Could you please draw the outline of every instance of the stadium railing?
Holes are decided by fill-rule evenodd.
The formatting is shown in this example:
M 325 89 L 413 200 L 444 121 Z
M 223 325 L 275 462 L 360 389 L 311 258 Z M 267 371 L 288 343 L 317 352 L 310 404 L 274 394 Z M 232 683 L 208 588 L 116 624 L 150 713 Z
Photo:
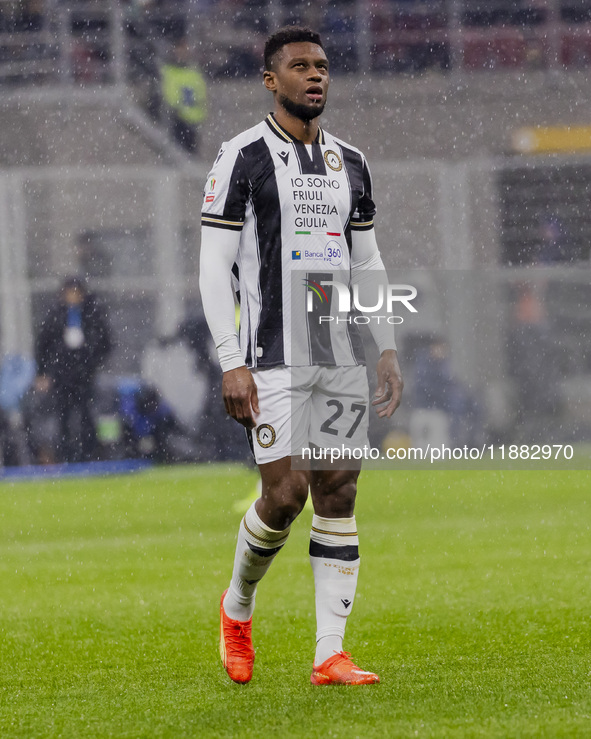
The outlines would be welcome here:
M 0 0 L 0 84 L 117 84 L 141 81 L 142 75 L 153 74 L 152 58 L 160 44 L 169 44 L 184 36 L 193 48 L 197 60 L 212 77 L 241 77 L 259 74 L 263 41 L 270 30 L 286 22 L 309 23 L 324 33 L 336 73 L 361 73 L 366 70 L 383 73 L 421 72 L 430 68 L 455 72 L 509 68 L 573 69 L 587 66 L 591 60 L 591 0 L 490 0 L 486 3 L 469 0 L 347 0 L 336 4 L 322 0 L 315 4 L 277 0 L 237 3 L 220 0 L 203 5 L 172 0 L 156 3 L 130 4 L 115 0 L 80 0 L 74 3 L 46 0 L 27 5 Z

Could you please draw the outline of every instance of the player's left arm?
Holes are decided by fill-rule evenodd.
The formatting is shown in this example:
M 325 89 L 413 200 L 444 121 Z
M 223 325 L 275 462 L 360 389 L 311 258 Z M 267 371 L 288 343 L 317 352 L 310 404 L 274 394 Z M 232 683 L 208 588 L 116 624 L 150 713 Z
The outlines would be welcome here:
M 380 418 L 390 418 L 400 404 L 403 387 L 403 381 L 397 355 L 394 326 L 386 321 L 371 321 L 368 325 L 380 353 L 376 369 L 377 375 L 377 386 L 372 404 Z M 365 230 L 352 229 L 351 272 L 351 283 L 356 286 L 361 297 L 365 293 L 375 296 L 380 285 L 384 290 L 388 282 L 387 274 L 380 255 L 373 227 Z M 362 302 L 362 304 L 371 304 L 371 300 Z

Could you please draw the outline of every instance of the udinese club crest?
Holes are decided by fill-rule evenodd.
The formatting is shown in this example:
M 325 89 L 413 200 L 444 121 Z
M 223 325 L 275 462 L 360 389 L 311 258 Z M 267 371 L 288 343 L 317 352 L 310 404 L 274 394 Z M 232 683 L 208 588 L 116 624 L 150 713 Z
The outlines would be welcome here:
M 343 165 L 340 156 L 333 150 L 327 150 L 324 154 L 324 158 L 325 162 L 332 170 L 337 172 L 341 170 Z
M 258 426 L 256 430 L 256 436 L 258 444 L 263 448 L 267 448 L 273 445 L 276 439 L 276 433 L 273 427 L 269 424 L 263 424 Z

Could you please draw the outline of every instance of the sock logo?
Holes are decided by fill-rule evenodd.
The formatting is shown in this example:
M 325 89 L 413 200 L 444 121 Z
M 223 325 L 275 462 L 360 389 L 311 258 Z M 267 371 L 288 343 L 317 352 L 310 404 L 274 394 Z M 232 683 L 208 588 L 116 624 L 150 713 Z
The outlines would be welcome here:
M 347 599 L 341 599 L 341 601 L 346 609 L 351 605 L 351 601 Z

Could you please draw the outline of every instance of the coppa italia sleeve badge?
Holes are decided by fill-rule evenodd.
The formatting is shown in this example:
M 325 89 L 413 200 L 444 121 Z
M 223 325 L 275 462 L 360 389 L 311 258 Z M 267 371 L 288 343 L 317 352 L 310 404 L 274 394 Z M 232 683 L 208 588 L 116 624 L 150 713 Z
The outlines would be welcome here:
M 276 439 L 276 433 L 273 427 L 269 424 L 263 424 L 258 426 L 256 430 L 256 436 L 258 444 L 263 448 L 267 448 L 273 445 Z
M 215 178 L 211 178 L 208 183 L 208 192 L 206 189 L 205 201 L 206 203 L 213 202 L 215 198 L 215 195 L 214 191 L 216 182 Z

